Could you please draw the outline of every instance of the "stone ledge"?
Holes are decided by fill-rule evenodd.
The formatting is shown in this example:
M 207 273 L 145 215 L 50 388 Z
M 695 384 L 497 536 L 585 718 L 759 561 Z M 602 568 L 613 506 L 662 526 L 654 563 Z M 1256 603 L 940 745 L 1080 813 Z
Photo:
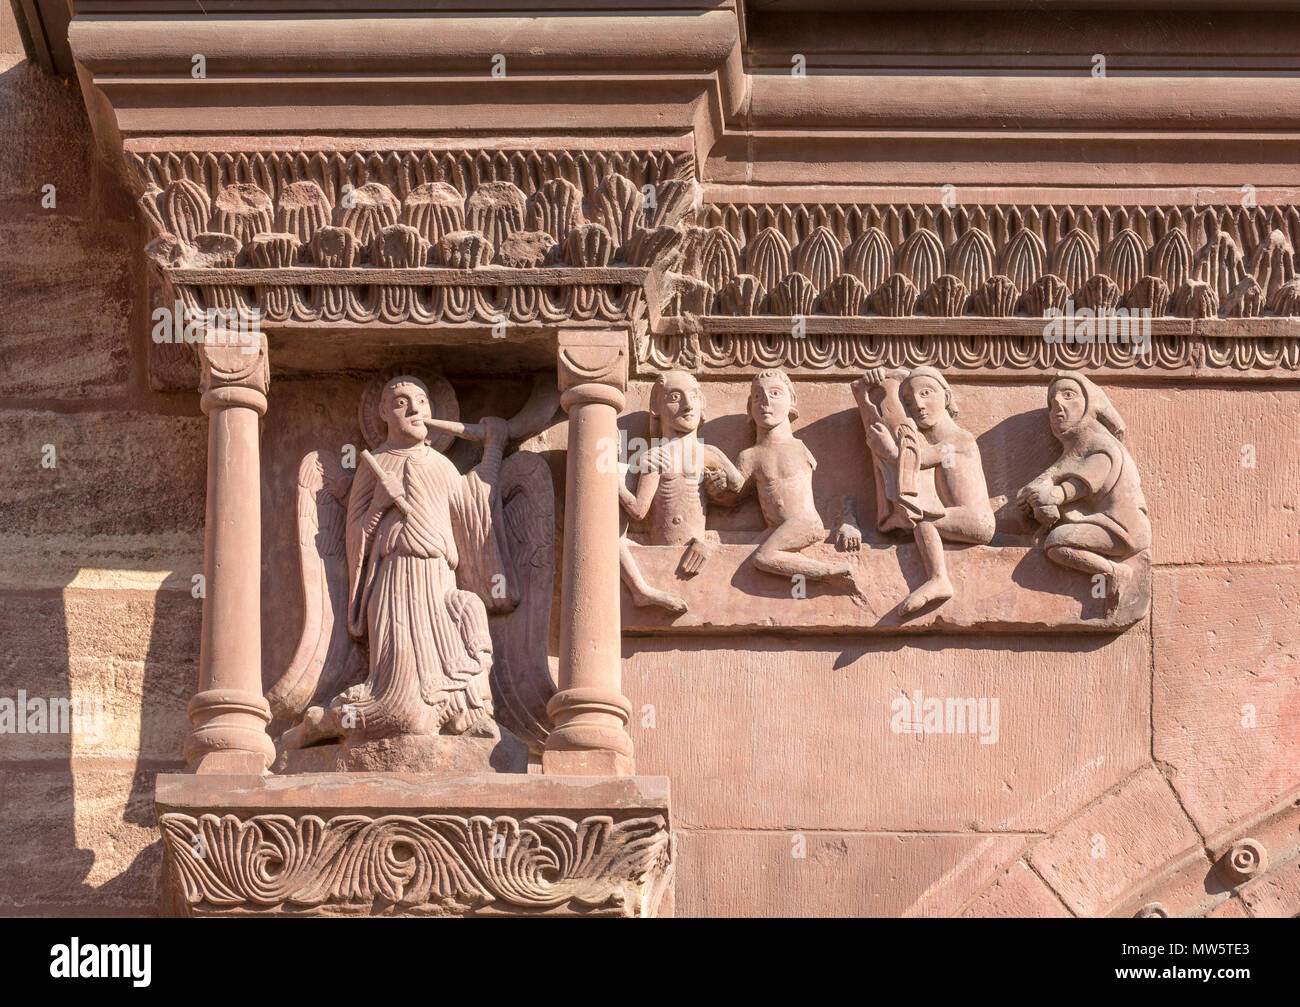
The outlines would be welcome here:
M 831 544 L 812 546 L 804 553 L 826 560 L 851 562 L 860 597 L 809 580 L 804 598 L 794 598 L 788 580 L 756 569 L 749 560 L 756 545 L 723 543 L 700 574 L 687 579 L 678 573 L 684 547 L 632 545 L 637 564 L 651 585 L 674 592 L 686 601 L 690 610 L 679 616 L 659 607 L 635 607 L 625 587 L 622 592 L 622 624 L 625 635 L 685 631 L 725 633 L 756 630 L 843 633 L 919 631 L 937 629 L 1009 632 L 1065 630 L 1116 631 L 1144 619 L 1150 607 L 1150 564 L 1146 553 L 1127 561 L 1135 574 L 1125 602 L 1114 613 L 1107 613 L 1105 600 L 1092 597 L 1090 577 L 1052 565 L 1039 548 L 985 546 L 947 547 L 946 562 L 956 595 L 937 609 L 924 610 L 910 619 L 900 618 L 896 606 L 924 580 L 917 548 L 908 542 L 894 546 L 864 544 L 859 553 L 836 552 Z
M 166 853 L 168 887 L 176 914 L 191 916 L 449 916 L 532 915 L 654 917 L 671 886 L 672 864 L 668 780 L 663 777 L 560 778 L 537 775 L 484 774 L 457 776 L 322 773 L 272 777 L 168 774 L 157 777 L 156 805 Z

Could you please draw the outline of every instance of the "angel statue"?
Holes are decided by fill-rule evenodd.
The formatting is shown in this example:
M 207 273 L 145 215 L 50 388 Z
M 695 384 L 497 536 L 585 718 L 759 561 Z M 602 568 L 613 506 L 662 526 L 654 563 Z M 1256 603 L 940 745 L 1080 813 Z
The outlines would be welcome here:
M 539 454 L 520 450 L 502 459 L 508 442 L 535 434 L 554 414 L 556 398 L 539 387 L 514 420 L 489 417 L 476 424 L 459 423 L 455 395 L 445 380 L 401 375 L 373 383 L 362 396 L 359 425 L 371 449 L 362 452 L 353 475 L 331 451 L 315 451 L 305 457 L 299 471 L 298 516 L 306 616 L 299 647 L 287 671 L 266 695 L 278 721 L 289 725 L 279 740 L 282 751 L 333 741 L 360 741 L 404 735 L 462 735 L 499 738 L 498 722 L 539 752 L 550 727 L 544 707 L 555 690 L 546 652 L 553 581 L 554 498 L 549 469 Z M 481 462 L 464 476 L 443 453 L 456 436 L 483 444 Z

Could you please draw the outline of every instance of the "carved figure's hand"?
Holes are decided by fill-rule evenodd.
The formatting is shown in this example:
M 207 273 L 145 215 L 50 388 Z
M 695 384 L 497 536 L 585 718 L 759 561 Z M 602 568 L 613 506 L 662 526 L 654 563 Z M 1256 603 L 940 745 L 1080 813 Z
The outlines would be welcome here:
M 641 464 L 641 471 L 647 473 L 654 473 L 658 474 L 672 472 L 674 468 L 674 456 L 672 450 L 664 445 L 656 445 L 645 452 Z
M 682 561 L 682 572 L 688 576 L 692 576 L 700 572 L 716 550 L 716 545 L 708 540 L 697 537 L 692 539 L 687 548 Z
M 399 499 L 404 497 L 404 489 L 400 480 L 386 473 L 378 477 L 371 503 L 371 509 L 378 512 L 385 511 Z
M 854 552 L 859 551 L 862 543 L 862 537 L 861 530 L 854 524 L 846 522 L 839 527 L 836 537 L 836 545 L 840 550 Z
M 718 496 L 726 492 L 728 488 L 727 474 L 719 467 L 714 466 L 704 469 L 701 476 L 706 492 L 710 497 Z
M 509 438 L 509 429 L 507 421 L 501 417 L 489 416 L 483 418 L 480 422 L 485 432 L 485 441 L 490 441 L 497 444 L 504 444 Z
M 1036 482 L 1028 485 L 1021 491 L 1021 498 L 1037 508 L 1057 503 L 1055 488 L 1052 484 L 1044 482 Z
M 881 422 L 875 422 L 866 431 L 866 438 L 869 448 L 873 454 L 889 457 L 897 451 L 897 445 L 893 436 L 886 425 Z
M 1060 517 L 1057 505 L 1058 491 L 1054 484 L 1046 480 L 1035 480 L 1021 489 L 1017 495 L 1017 502 L 1023 515 L 1030 520 L 1034 520 L 1044 525 L 1053 524 Z

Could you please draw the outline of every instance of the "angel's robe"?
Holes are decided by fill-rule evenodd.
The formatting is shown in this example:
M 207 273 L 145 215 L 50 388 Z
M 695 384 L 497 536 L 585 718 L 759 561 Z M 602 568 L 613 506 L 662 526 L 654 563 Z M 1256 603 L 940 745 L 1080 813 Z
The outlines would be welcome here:
M 369 645 L 369 678 L 334 701 L 353 708 L 355 727 L 368 738 L 405 734 L 461 733 L 492 711 L 489 679 L 492 649 L 486 609 L 506 608 L 506 571 L 493 529 L 494 504 L 490 486 L 475 472 L 462 476 L 449 460 L 427 445 L 406 449 L 382 448 L 373 454 L 380 467 L 403 486 L 406 511 L 392 505 L 379 516 L 369 513 L 378 478 L 366 463 L 358 467 L 347 506 L 346 546 L 349 575 L 349 632 Z

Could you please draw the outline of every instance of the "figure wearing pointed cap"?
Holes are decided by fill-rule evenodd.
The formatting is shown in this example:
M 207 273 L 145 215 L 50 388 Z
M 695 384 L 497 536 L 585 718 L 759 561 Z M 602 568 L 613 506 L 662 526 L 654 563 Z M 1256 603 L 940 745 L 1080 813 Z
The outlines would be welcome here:
M 1017 498 L 1022 510 L 1049 530 L 1043 543 L 1047 558 L 1064 567 L 1105 576 L 1109 608 L 1118 608 L 1134 574 L 1122 561 L 1149 548 L 1151 528 L 1136 466 L 1122 442 L 1126 425 L 1103 391 L 1080 372 L 1066 371 L 1055 376 L 1048 389 L 1048 416 L 1051 430 L 1064 449 L 1058 461 L 1020 491 Z
M 976 437 L 955 422 L 958 410 L 948 381 L 934 367 L 922 366 L 909 371 L 873 369 L 853 384 L 876 474 L 878 527 L 883 531 L 912 529 L 928 579 L 899 604 L 900 615 L 910 615 L 931 604 L 952 598 L 953 588 L 946 571 L 943 543 L 988 544 L 996 528 Z

